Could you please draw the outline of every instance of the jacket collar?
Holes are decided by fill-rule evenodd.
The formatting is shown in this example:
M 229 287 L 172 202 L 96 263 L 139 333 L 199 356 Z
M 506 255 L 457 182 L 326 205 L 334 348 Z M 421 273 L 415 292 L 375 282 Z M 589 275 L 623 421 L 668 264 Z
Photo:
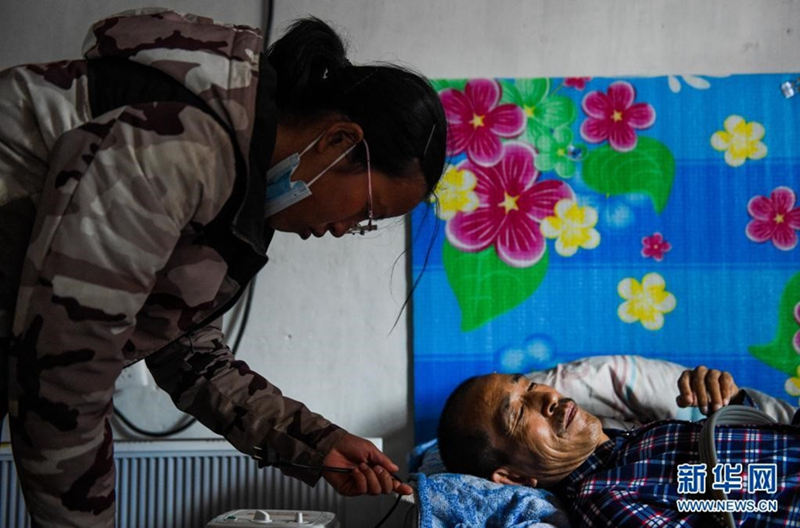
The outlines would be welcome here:
M 277 106 L 275 102 L 276 73 L 262 52 L 260 60 L 253 133 L 251 137 L 247 172 L 240 204 L 233 218 L 231 226 L 234 235 L 252 247 L 255 252 L 264 255 L 274 231 L 265 225 L 266 174 L 275 144 L 277 127 Z

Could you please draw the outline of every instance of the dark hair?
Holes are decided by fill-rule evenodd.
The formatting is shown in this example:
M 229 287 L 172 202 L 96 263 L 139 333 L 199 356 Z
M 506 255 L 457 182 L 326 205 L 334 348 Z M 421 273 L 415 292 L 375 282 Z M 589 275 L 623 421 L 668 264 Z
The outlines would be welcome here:
M 310 17 L 295 21 L 283 36 L 269 47 L 267 53 L 269 62 L 277 72 L 277 88 L 276 101 L 283 118 L 311 118 L 331 112 L 339 112 L 361 126 L 369 146 L 371 162 L 374 167 L 394 177 L 403 177 L 418 164 L 425 178 L 428 195 L 433 191 L 442 174 L 445 162 L 447 124 L 443 108 L 436 92 L 424 77 L 409 70 L 390 64 L 356 66 L 347 61 L 344 43 L 332 28 L 318 18 Z M 356 148 L 353 161 L 366 164 L 364 148 Z
M 463 418 L 466 413 L 470 412 L 470 403 L 469 394 L 475 384 L 482 376 L 475 376 L 464 381 L 454 390 L 448 398 L 441 414 L 437 432 L 439 450 L 443 462 L 448 471 L 458 473 L 465 473 L 489 479 L 495 470 L 509 463 L 508 456 L 502 451 L 494 447 L 491 443 L 489 435 L 485 430 L 467 426 Z

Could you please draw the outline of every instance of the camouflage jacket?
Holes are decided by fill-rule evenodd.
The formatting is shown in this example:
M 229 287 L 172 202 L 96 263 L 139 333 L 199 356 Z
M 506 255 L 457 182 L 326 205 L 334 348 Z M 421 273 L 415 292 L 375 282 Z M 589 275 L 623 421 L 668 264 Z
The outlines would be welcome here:
M 292 399 L 232 356 L 215 322 L 266 260 L 265 251 L 271 234 L 264 226 L 264 171 L 274 144 L 276 113 L 273 97 L 275 72 L 259 59 L 262 40 L 257 29 L 217 24 L 209 19 L 161 10 L 122 13 L 96 23 L 89 31 L 82 60 L 20 66 L 0 73 L 0 351 L 8 362 L 8 377 L 1 375 L 0 389 L 7 390 L 13 449 L 33 526 L 112 526 L 114 522 L 114 466 L 109 422 L 114 382 L 125 365 L 145 357 L 152 374 L 178 406 L 227 439 L 242 452 L 253 454 L 255 445 L 268 447 L 284 459 L 316 465 L 345 432 Z M 105 85 L 92 86 L 94 65 L 107 60 L 153 67 L 199 103 L 182 100 L 141 100 L 93 113 L 92 90 L 106 91 Z M 316 472 L 283 470 L 312 484 L 320 477 Z

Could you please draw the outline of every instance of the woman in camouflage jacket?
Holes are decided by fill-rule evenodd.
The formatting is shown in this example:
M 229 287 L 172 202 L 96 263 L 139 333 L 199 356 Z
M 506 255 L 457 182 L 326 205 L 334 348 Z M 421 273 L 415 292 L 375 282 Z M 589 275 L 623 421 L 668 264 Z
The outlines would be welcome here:
M 447 126 L 437 95 L 422 77 L 391 66 L 353 66 L 346 60 L 342 42 L 328 26 L 315 19 L 300 20 L 264 54 L 258 29 L 217 24 L 210 19 L 163 10 L 126 12 L 96 23 L 89 32 L 82 60 L 19 66 L 0 73 L 0 317 L 0 417 L 9 414 L 13 452 L 34 526 L 112 526 L 114 522 L 114 476 L 110 413 L 115 380 L 123 367 L 144 357 L 158 384 L 170 393 L 175 404 L 252 456 L 255 445 L 286 462 L 355 467 L 351 473 L 323 475 L 341 494 L 411 492 L 389 476 L 394 464 L 370 443 L 347 432 L 294 401 L 231 354 L 216 323 L 267 260 L 266 249 L 275 229 L 307 236 L 342 235 L 363 219 L 403 215 L 431 193 L 443 169 Z M 324 173 L 309 196 L 267 217 L 267 170 L 308 146 L 291 180 L 308 182 Z M 281 466 L 282 470 L 311 484 L 319 479 L 319 471 Z

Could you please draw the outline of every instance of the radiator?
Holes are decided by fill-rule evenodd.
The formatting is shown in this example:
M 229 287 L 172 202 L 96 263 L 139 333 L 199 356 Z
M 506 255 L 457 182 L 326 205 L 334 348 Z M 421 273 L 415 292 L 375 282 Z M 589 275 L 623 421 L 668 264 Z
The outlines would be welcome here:
M 342 527 L 363 525 L 359 517 L 376 518 L 383 508 L 378 501 L 361 502 L 357 499 L 345 499 L 335 493 L 327 483 L 321 480 L 313 489 L 297 480 L 284 476 L 274 468 L 258 469 L 256 462 L 235 450 L 225 440 L 169 440 L 165 441 L 129 441 L 115 442 L 115 454 L 117 490 L 117 527 L 124 528 L 173 527 L 200 528 L 215 516 L 226 511 L 241 508 L 302 509 L 335 512 Z M 0 448 L 0 527 L 25 528 L 29 526 L 10 451 L 7 446 Z M 379 445 L 380 439 L 371 439 Z

